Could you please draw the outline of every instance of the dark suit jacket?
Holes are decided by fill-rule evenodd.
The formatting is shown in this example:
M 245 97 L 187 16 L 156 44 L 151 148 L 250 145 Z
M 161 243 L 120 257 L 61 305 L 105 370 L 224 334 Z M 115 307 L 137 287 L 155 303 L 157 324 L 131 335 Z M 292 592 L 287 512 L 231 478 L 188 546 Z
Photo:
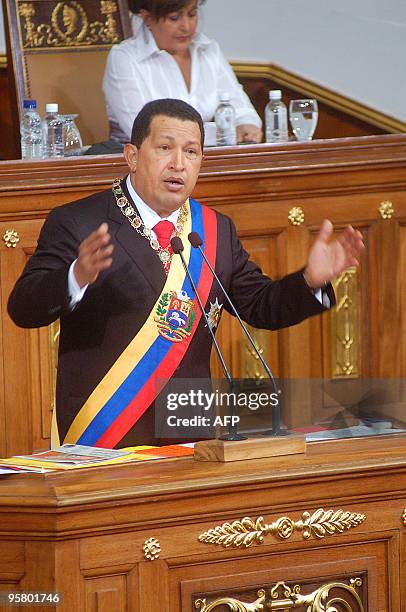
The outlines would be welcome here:
M 134 230 L 118 208 L 111 189 L 55 209 L 49 214 L 40 234 L 36 251 L 29 261 L 11 293 L 8 304 L 9 314 L 16 324 L 23 327 L 44 327 L 59 318 L 61 324 L 56 398 L 58 427 L 62 441 L 79 409 L 144 323 L 162 290 L 166 279 L 160 260 L 152 250 L 148 241 Z M 216 260 L 216 270 L 243 319 L 255 327 L 270 329 L 286 327 L 325 310 L 306 285 L 301 271 L 289 275 L 278 281 L 272 281 L 250 260 L 237 237 L 234 226 L 229 218 L 217 213 L 218 227 L 218 246 Z M 110 269 L 100 274 L 96 282 L 89 286 L 82 300 L 74 310 L 70 312 L 67 279 L 70 265 L 77 257 L 80 243 L 104 221 L 107 221 L 114 246 L 113 263 Z M 207 378 L 210 374 L 209 368 L 211 341 L 202 319 L 186 354 L 176 372 L 176 376 L 182 378 Z M 155 442 L 153 422 L 153 410 L 149 409 L 118 446 Z M 228 308 L 219 288 L 214 281 L 207 305 L 217 299 Z M 328 286 L 327 291 L 332 305 L 335 301 L 332 288 Z

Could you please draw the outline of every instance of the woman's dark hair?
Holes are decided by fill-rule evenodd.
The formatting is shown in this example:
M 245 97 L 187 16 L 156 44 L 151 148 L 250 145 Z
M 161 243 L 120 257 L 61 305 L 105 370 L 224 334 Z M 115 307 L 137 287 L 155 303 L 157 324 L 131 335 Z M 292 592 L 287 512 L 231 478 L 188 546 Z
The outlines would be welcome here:
M 191 121 L 195 123 L 199 126 L 201 137 L 201 146 L 203 151 L 204 141 L 204 127 L 202 118 L 198 111 L 184 101 L 177 99 L 160 99 L 149 102 L 145 105 L 138 114 L 133 123 L 131 138 L 131 143 L 139 149 L 143 142 L 148 137 L 152 120 L 156 116 L 161 115 L 174 118 L 183 121 Z
M 129 0 L 128 3 L 129 8 L 134 14 L 138 14 L 141 10 L 145 10 L 151 13 L 152 17 L 157 20 L 164 17 L 173 12 L 179 11 L 193 2 L 193 0 Z M 197 0 L 197 4 L 199 5 L 203 4 L 206 0 Z

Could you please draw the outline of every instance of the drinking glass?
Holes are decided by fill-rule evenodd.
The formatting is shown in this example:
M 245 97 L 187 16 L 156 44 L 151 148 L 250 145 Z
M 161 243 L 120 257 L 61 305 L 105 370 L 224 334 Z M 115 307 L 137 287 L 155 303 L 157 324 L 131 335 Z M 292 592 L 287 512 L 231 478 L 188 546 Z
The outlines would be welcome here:
M 64 155 L 66 156 L 81 155 L 83 147 L 82 139 L 78 128 L 74 120 L 78 117 L 78 114 L 68 114 L 66 115 L 61 115 L 64 122 Z
M 289 117 L 293 133 L 298 141 L 307 141 L 311 140 L 317 125 L 318 117 L 318 107 L 316 99 L 303 99 L 301 100 L 291 100 L 289 106 Z

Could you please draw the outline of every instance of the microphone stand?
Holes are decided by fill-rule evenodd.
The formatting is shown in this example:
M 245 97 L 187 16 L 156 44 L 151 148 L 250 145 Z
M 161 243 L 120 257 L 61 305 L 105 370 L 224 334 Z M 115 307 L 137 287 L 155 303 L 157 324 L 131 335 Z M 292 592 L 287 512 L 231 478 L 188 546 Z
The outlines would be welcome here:
M 179 255 L 186 274 L 191 284 L 200 308 L 202 314 L 207 326 L 213 342 L 223 370 L 228 382 L 231 396 L 231 409 L 229 429 L 228 433 L 218 438 L 222 440 L 235 441 L 248 439 L 237 432 L 237 424 L 235 423 L 236 409 L 234 398 L 234 393 L 235 383 L 226 365 L 220 348 L 216 339 L 212 328 L 210 324 L 195 283 L 188 268 L 182 252 L 184 248 L 180 237 L 173 237 L 171 240 L 171 246 L 174 253 Z
M 262 356 L 252 337 L 229 296 L 220 279 L 204 252 L 202 248 L 203 242 L 200 236 L 197 232 L 191 232 L 188 237 L 189 241 L 193 247 L 199 250 L 203 258 L 217 282 L 246 336 L 264 368 L 266 373 L 271 381 L 274 391 L 278 397 L 278 402 L 276 406 L 272 406 L 272 429 L 261 433 L 265 436 L 282 436 L 289 435 L 289 432 L 280 429 L 281 409 L 281 391 L 278 387 L 271 371 Z

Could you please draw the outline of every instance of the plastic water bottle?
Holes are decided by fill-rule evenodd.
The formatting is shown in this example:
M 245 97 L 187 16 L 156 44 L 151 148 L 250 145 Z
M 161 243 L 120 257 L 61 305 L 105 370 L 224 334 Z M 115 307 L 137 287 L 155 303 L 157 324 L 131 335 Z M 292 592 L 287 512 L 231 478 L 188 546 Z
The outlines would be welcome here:
M 235 112 L 234 108 L 230 102 L 230 95 L 225 92 L 220 95 L 220 103 L 216 110 L 215 116 L 216 130 L 216 143 L 220 146 L 233 146 L 237 144 L 237 135 L 235 119 Z
M 37 104 L 36 100 L 29 100 L 27 99 L 23 101 L 23 112 L 20 124 L 21 146 L 21 155 L 22 159 L 27 159 L 42 158 L 42 133 L 41 120 L 36 108 L 37 108 Z
M 271 143 L 288 142 L 288 134 L 287 111 L 286 105 L 282 101 L 282 97 L 281 90 L 271 90 L 269 93 L 269 98 L 270 100 L 265 109 L 266 138 L 266 142 Z
M 64 124 L 63 119 L 58 114 L 58 104 L 51 103 L 53 104 L 46 104 L 46 114 L 42 122 L 44 150 L 43 153 L 43 157 L 48 158 L 54 158 L 63 157 L 64 153 L 64 138 L 63 134 Z

